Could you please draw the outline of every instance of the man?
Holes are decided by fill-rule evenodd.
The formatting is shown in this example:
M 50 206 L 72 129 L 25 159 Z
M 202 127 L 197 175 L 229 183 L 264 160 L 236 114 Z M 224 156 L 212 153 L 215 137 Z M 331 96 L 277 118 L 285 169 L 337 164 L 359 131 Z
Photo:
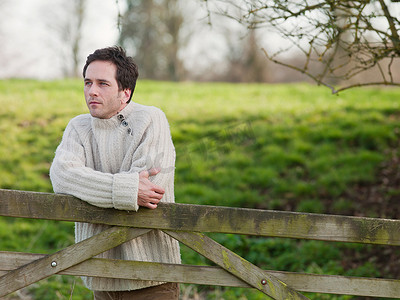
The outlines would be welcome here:
M 71 120 L 66 128 L 61 142 L 57 149 L 50 171 L 50 177 L 55 193 L 70 194 L 95 206 L 136 211 L 142 206 L 154 210 L 160 201 L 167 202 L 174 202 L 174 177 L 175 153 L 167 120 L 163 112 L 157 108 L 141 105 L 131 101 L 138 75 L 137 66 L 131 57 L 127 57 L 125 51 L 119 47 L 110 47 L 97 50 L 89 56 L 83 69 L 84 85 L 84 94 L 90 114 L 79 115 Z M 94 291 L 94 299 L 178 299 L 179 289 L 178 284 L 157 282 L 84 277 L 83 281 L 88 288 Z M 103 258 L 175 263 L 180 263 L 179 243 L 157 229 L 145 235 L 123 244 L 97 256 Z M 75 227 L 75 238 L 77 243 L 104 230 L 108 226 L 83 223 L 77 223 Z

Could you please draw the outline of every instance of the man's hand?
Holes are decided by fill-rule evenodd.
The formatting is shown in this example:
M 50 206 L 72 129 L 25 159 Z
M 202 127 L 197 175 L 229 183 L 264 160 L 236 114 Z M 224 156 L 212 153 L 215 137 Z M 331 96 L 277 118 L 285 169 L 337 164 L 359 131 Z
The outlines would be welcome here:
M 165 191 L 164 189 L 152 183 L 149 179 L 149 177 L 157 174 L 161 171 L 158 169 L 151 169 L 149 170 L 145 170 L 139 173 L 139 180 L 138 197 L 137 202 L 138 200 L 138 205 L 152 209 L 155 209 L 162 198 Z

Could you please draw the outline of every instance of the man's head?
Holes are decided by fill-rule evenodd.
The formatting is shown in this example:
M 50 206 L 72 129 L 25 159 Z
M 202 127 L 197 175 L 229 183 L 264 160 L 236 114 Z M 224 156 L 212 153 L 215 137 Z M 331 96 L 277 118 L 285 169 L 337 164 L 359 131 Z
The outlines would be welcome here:
M 88 56 L 86 62 L 85 66 L 83 68 L 83 78 L 85 78 L 87 68 L 91 62 L 98 60 L 103 61 L 108 61 L 112 63 L 116 66 L 117 70 L 116 75 L 116 80 L 118 84 L 119 89 L 122 90 L 127 89 L 131 90 L 130 101 L 135 89 L 137 79 L 139 75 L 138 71 L 138 67 L 134 61 L 132 57 L 127 56 L 125 50 L 121 47 L 114 46 L 116 47 L 109 47 L 96 50 L 96 51 Z
M 108 47 L 110 48 L 99 49 L 88 56 L 86 63 L 83 69 L 83 74 L 85 85 L 84 91 L 87 104 L 91 114 L 95 117 L 102 118 L 110 118 L 124 108 L 130 102 L 136 85 L 136 81 L 138 77 L 138 70 L 137 66 L 131 57 L 127 57 L 125 51 L 119 47 Z

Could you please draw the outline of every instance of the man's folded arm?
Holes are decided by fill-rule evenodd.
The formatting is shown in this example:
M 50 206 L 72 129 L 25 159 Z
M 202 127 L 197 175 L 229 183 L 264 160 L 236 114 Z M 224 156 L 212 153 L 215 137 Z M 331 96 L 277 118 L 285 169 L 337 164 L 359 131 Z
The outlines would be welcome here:
M 73 128 L 67 126 L 62 142 L 57 149 L 56 154 L 50 169 L 50 177 L 53 187 L 55 193 L 69 194 L 98 207 L 112 208 L 124 210 L 138 210 L 137 197 L 138 192 L 139 176 L 138 172 L 128 173 L 121 173 L 113 174 L 96 171 L 91 168 L 85 166 L 85 156 L 83 147 L 79 142 L 79 138 L 76 132 Z

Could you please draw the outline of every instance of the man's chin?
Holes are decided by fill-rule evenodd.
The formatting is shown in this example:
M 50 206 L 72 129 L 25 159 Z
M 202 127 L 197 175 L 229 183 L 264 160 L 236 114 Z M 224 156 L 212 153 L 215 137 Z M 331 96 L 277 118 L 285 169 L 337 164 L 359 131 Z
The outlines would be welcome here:
M 102 114 L 98 110 L 94 109 L 89 109 L 89 111 L 92 117 L 99 118 L 101 119 L 104 118 Z

